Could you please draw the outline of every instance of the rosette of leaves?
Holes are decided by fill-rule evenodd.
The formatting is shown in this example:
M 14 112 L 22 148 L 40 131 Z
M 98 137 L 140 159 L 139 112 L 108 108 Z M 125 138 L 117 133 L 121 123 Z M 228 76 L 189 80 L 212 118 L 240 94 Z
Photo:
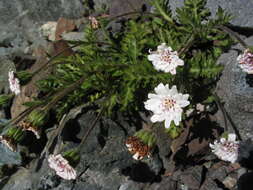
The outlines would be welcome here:
M 61 118 L 63 114 L 73 107 L 88 102 L 93 102 L 101 107 L 105 107 L 108 114 L 112 114 L 115 110 L 119 110 L 134 113 L 143 109 L 143 103 L 147 98 L 147 94 L 159 83 L 165 83 L 171 85 L 177 85 L 182 93 L 186 92 L 192 96 L 193 103 L 202 101 L 206 99 L 210 96 L 215 83 L 223 67 L 215 63 L 220 54 L 230 46 L 232 42 L 227 35 L 216 27 L 229 23 L 230 17 L 220 7 L 215 18 L 210 18 L 210 12 L 205 6 L 206 0 L 186 0 L 184 6 L 177 9 L 177 15 L 173 18 L 171 12 L 168 6 L 168 1 L 162 0 L 157 0 L 152 2 L 155 7 L 155 13 L 144 13 L 136 14 L 137 16 L 124 22 L 120 31 L 114 33 L 110 29 L 110 24 L 111 20 L 107 18 L 101 18 L 99 21 L 101 29 L 95 30 L 87 26 L 84 32 L 85 40 L 78 43 L 82 44 L 76 54 L 67 58 L 60 58 L 51 65 L 55 68 L 53 74 L 43 80 L 37 82 L 44 97 L 47 105 L 56 112 L 58 118 Z M 163 42 L 167 43 L 171 47 L 179 52 L 180 56 L 184 61 L 185 65 L 177 70 L 177 75 L 173 76 L 167 73 L 159 72 L 154 69 L 152 65 L 147 59 L 149 49 L 154 49 Z M 199 93 L 201 88 L 205 88 L 204 93 Z

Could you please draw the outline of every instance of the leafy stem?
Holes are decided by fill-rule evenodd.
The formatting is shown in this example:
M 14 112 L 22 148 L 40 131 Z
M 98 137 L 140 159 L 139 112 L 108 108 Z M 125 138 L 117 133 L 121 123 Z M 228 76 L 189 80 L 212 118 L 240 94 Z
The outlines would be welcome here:
M 82 45 L 98 44 L 101 45 L 110 45 L 109 43 L 97 41 L 93 42 L 87 42 L 81 41 L 83 42 L 78 42 L 75 44 L 64 49 L 52 57 L 45 63 L 33 73 L 33 76 L 40 72 L 49 66 L 48 64 L 57 58 L 63 53 L 66 51 Z

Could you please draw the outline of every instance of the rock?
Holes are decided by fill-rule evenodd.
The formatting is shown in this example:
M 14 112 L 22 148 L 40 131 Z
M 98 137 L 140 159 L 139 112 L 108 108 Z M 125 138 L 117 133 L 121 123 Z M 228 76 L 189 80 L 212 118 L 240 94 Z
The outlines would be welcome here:
M 111 0 L 110 11 L 109 9 L 110 15 L 111 16 L 117 16 L 126 13 L 137 11 L 142 11 L 145 5 L 147 7 L 146 1 L 144 0 L 127 0 L 129 1 L 121 0 Z
M 241 176 L 247 172 L 247 169 L 245 168 L 241 168 L 237 171 L 238 177 L 239 179 L 240 177 Z
M 224 190 L 221 188 L 219 188 L 216 182 L 209 178 L 207 178 L 202 185 L 200 189 L 201 190 Z
M 212 15 L 215 15 L 219 6 L 221 7 L 234 16 L 234 18 L 232 19 L 231 23 L 238 26 L 244 26 L 251 27 L 253 24 L 253 19 L 252 21 L 253 13 L 253 3 L 252 1 L 244 0 L 232 0 L 234 1 L 228 0 L 207 0 L 207 6 L 211 11 Z M 172 9 L 174 14 L 177 7 L 181 7 L 183 4 L 184 0 L 170 0 L 169 3 Z
M 31 189 L 31 185 L 32 181 L 31 179 L 32 175 L 27 169 L 23 168 L 22 168 L 19 170 L 13 175 L 12 176 L 8 181 L 6 185 L 3 188 L 3 190 L 15 190 L 13 189 L 20 190 L 24 190 Z
M 44 24 L 40 27 L 40 31 L 41 30 L 43 36 L 47 38 L 50 41 L 55 41 L 56 39 L 55 34 L 56 30 L 57 22 L 48 22 Z
M 7 164 L 11 164 L 20 165 L 22 160 L 21 161 L 21 156 L 19 152 L 13 152 L 8 149 L 5 145 L 1 144 L 0 145 L 0 155 L 1 153 L 0 162 L 0 166 Z
M 163 177 L 160 183 L 154 183 L 150 185 L 150 186 L 145 189 L 146 190 L 180 190 L 182 189 L 178 189 L 178 182 L 173 180 L 171 177 Z
M 107 118 L 103 118 L 96 126 L 89 136 L 81 149 L 81 160 L 76 169 L 80 176 L 75 182 L 63 180 L 56 176 L 54 172 L 48 166 L 47 159 L 42 159 L 42 162 L 37 162 L 36 160 L 30 164 L 29 172 L 35 174 L 24 181 L 25 184 L 22 184 L 22 180 L 19 182 L 20 190 L 26 189 L 53 189 L 58 190 L 62 189 L 89 190 L 118 190 L 119 188 L 123 189 L 128 187 L 132 190 L 141 190 L 143 186 L 144 182 L 149 182 L 156 181 L 159 177 L 162 167 L 161 161 L 155 157 L 147 162 L 135 162 L 125 146 L 125 141 L 129 133 L 130 135 L 134 133 L 135 127 L 128 123 L 129 119 L 124 117 L 119 114 L 117 122 Z M 63 147 L 63 151 L 77 146 L 81 139 L 86 133 L 92 122 L 95 118 L 94 112 L 90 111 L 91 107 L 85 107 L 81 109 L 87 113 L 78 114 L 77 118 L 69 120 L 61 133 L 61 138 L 64 142 Z M 9 181 L 3 189 L 4 190 L 14 190 Z M 58 141 L 54 152 L 58 152 L 62 141 Z M 17 177 L 11 177 L 10 181 L 14 180 L 18 180 Z M 28 179 L 30 180 L 30 187 L 26 186 Z M 137 121 L 131 118 L 132 123 Z M 37 168 L 37 172 L 34 172 L 35 168 Z M 24 175 L 19 178 L 23 179 Z
M 105 12 L 108 11 L 111 4 L 111 1 L 113 0 L 93 0 L 93 8 L 94 8 L 96 12 L 103 12 L 101 11 Z
M 139 190 L 143 189 L 144 184 L 142 184 L 129 180 L 128 180 L 120 186 L 119 190 L 131 190 L 129 189 L 134 190 Z
M 225 104 L 224 106 L 229 115 L 237 128 L 243 139 L 253 138 L 253 125 L 252 127 L 253 119 L 253 88 L 248 85 L 246 79 L 246 74 L 238 67 L 237 62 L 237 58 L 240 53 L 243 49 L 240 45 L 232 47 L 228 53 L 224 53 L 219 59 L 217 63 L 222 64 L 224 63 L 225 67 L 222 73 L 220 80 L 217 84 L 216 92 L 221 99 Z M 221 112 L 216 115 L 218 121 L 222 127 L 224 125 L 224 121 L 223 116 Z M 253 45 L 253 36 L 245 40 L 249 45 Z M 235 133 L 231 126 L 228 121 L 229 127 L 228 126 L 229 132 Z
M 65 33 L 73 31 L 76 27 L 75 22 L 74 20 L 63 18 L 61 16 L 57 22 L 57 24 L 55 34 L 56 40 L 60 40 L 62 39 L 61 35 Z
M 213 179 L 213 180 L 217 179 L 222 182 L 225 178 L 227 175 L 227 168 L 224 166 L 222 166 L 218 168 L 212 167 L 214 168 L 209 169 L 207 174 L 208 178 Z
M 189 169 L 181 174 L 180 179 L 182 183 L 191 189 L 199 189 L 200 186 L 202 181 L 202 173 L 203 167 L 199 166 L 195 166 L 195 167 Z
M 5 57 L 6 58 L 2 57 L 4 58 L 0 59 L 0 95 L 2 92 L 7 93 L 9 90 L 8 73 L 10 70 L 14 70 L 15 72 L 15 66 L 13 62 L 7 58 Z
M 68 33 L 62 34 L 62 38 L 67 41 L 84 41 L 84 33 L 82 32 L 70 32 Z
M 47 42 L 40 36 L 39 27 L 43 24 L 49 21 L 57 21 L 60 17 L 73 18 L 78 18 L 82 17 L 85 8 L 84 7 L 81 0 L 74 0 L 70 1 L 66 0 L 54 0 L 56 1 L 46 0 L 41 1 L 39 0 L 12 1 L 5 0 L 0 1 L 0 56 L 8 56 L 12 58 L 17 55 L 21 56 L 25 54 L 30 47 L 36 47 L 39 45 L 43 45 Z
M 234 187 L 235 187 L 236 183 L 237 183 L 237 179 L 233 178 L 229 176 L 227 176 L 222 183 L 224 184 L 226 188 L 231 189 Z

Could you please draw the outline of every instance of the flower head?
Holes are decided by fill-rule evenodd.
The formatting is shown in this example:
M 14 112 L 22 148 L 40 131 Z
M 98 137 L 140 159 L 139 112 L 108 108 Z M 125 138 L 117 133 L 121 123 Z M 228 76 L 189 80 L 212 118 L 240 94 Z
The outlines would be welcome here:
M 131 154 L 133 154 L 133 158 L 136 160 L 140 160 L 144 158 L 146 156 L 148 156 L 149 157 L 151 153 L 150 152 L 151 148 L 147 145 L 142 142 L 138 137 L 132 136 L 133 137 L 129 137 L 126 141 L 125 144 Z
M 190 104 L 188 100 L 189 96 L 188 94 L 184 94 L 178 93 L 176 86 L 172 86 L 171 90 L 168 85 L 169 84 L 165 85 L 161 83 L 154 89 L 156 94 L 152 94 L 152 93 L 148 94 L 148 98 L 149 98 L 145 103 L 144 101 L 145 107 L 146 109 L 151 111 L 155 114 L 151 117 L 151 122 L 160 122 L 165 121 L 165 127 L 168 128 L 170 127 L 172 121 L 178 126 L 181 120 L 182 120 L 182 116 L 183 108 Z
M 10 90 L 16 94 L 16 95 L 20 93 L 20 86 L 19 81 L 16 77 L 15 79 L 14 72 L 15 71 L 9 71 L 8 75 L 9 75 L 8 81 L 9 79 L 9 84 Z
M 75 169 L 71 166 L 70 165 L 68 161 L 60 154 L 56 155 L 49 155 L 48 161 L 49 163 L 49 167 L 56 171 L 56 174 L 62 178 L 67 180 L 76 179 L 77 175 Z
M 246 49 L 243 54 L 242 54 L 237 57 L 237 61 L 239 62 L 239 67 L 245 72 L 249 74 L 253 74 L 253 53 L 251 53 L 249 49 Z
M 88 19 L 90 20 L 92 29 L 97 29 L 99 27 L 99 23 L 95 17 L 91 16 L 89 16 Z
M 163 43 L 157 47 L 157 51 L 150 51 L 150 55 L 148 55 L 148 60 L 151 61 L 155 69 L 159 71 L 163 71 L 167 73 L 169 72 L 174 75 L 176 74 L 176 70 L 177 66 L 181 66 L 184 65 L 184 61 L 178 57 L 178 55 L 177 51 L 172 51 L 172 48 L 165 45 L 167 44 Z
M 6 135 L 1 135 L 0 138 L 0 142 L 8 147 L 11 151 L 16 152 L 17 150 L 17 145 L 14 140 L 14 139 Z
M 234 163 L 237 161 L 238 155 L 239 141 L 236 141 L 236 135 L 234 134 L 228 134 L 228 139 L 222 138 L 221 138 L 219 143 L 216 139 L 214 142 L 214 144 L 211 144 L 210 142 L 209 146 L 211 147 L 213 153 L 220 159 L 224 161 L 228 161 L 232 163 Z

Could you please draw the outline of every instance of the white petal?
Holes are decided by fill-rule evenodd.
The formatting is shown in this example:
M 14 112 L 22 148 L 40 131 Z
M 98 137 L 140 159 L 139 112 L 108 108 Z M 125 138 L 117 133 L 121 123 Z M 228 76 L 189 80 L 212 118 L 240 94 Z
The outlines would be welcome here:
M 161 115 L 155 114 L 150 118 L 151 122 L 155 123 L 156 122 L 161 122 L 165 120 L 164 115 Z
M 236 141 L 236 135 L 234 134 L 228 134 L 228 141 Z
M 160 61 L 160 55 L 156 54 L 150 54 L 152 55 L 148 55 L 148 60 L 151 61 Z
M 161 83 L 153 90 L 158 94 L 167 94 L 167 90 L 165 86 L 163 86 L 165 85 Z
M 172 120 L 169 118 L 168 117 L 165 121 L 165 128 L 170 128 L 171 122 Z
M 174 95 L 178 94 L 177 87 L 174 85 L 173 85 L 170 91 L 171 96 L 172 95 Z

